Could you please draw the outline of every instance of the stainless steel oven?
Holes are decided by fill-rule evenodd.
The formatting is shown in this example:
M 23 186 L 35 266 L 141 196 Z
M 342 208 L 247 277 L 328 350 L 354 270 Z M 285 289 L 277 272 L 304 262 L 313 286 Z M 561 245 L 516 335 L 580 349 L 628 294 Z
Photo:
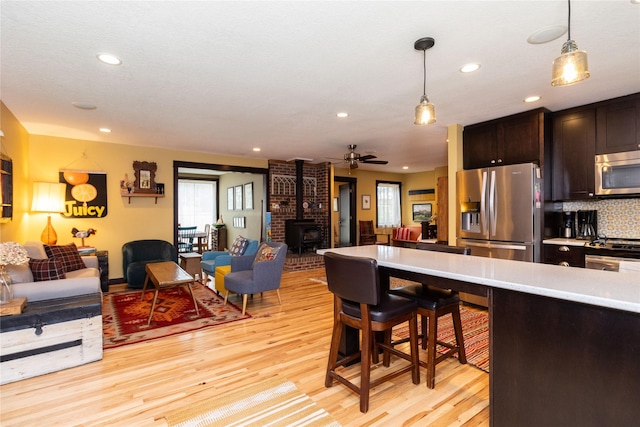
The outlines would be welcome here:
M 635 151 L 616 153 L 595 156 L 595 189 L 596 195 L 606 196 L 607 195 L 623 195 L 640 194 L 640 150 Z
M 598 240 L 585 244 L 585 268 L 609 271 L 640 271 L 640 241 L 618 240 Z
M 629 262 L 637 263 L 640 267 L 640 260 L 627 258 L 593 255 L 585 255 L 585 268 L 590 269 L 594 269 L 606 271 L 620 271 L 621 262 L 623 266 L 623 271 L 625 268 L 625 264 Z

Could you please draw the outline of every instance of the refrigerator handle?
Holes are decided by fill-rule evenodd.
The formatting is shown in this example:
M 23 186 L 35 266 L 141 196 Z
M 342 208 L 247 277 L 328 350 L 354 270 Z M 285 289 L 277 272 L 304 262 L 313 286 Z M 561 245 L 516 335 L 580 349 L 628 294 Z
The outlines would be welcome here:
M 480 215 L 481 229 L 484 233 L 487 229 L 487 219 L 485 202 L 486 202 L 487 178 L 487 171 L 482 171 L 482 188 L 481 192 L 480 211 Z
M 497 214 L 497 210 L 496 206 L 497 202 L 496 200 L 495 177 L 495 170 L 492 170 L 491 173 L 490 186 L 489 203 L 490 221 L 491 227 L 490 236 L 494 236 L 496 232 Z

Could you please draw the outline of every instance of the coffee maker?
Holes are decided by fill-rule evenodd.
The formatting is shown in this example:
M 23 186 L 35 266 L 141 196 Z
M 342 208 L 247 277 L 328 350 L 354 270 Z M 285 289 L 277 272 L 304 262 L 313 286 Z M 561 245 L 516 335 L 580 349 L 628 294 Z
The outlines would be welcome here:
M 560 230 L 560 237 L 565 238 L 576 238 L 576 211 L 565 211 L 560 214 L 562 214 L 562 224 Z
M 576 238 L 578 239 L 587 240 L 591 241 L 597 238 L 597 210 L 578 210 L 576 218 L 577 218 L 577 225 Z

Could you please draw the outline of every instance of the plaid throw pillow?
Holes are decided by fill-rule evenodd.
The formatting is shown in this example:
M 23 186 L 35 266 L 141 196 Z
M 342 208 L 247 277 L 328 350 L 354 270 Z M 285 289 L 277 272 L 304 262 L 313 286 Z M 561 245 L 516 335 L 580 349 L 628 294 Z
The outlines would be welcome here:
M 233 256 L 239 256 L 243 255 L 248 245 L 248 239 L 245 238 L 241 236 L 237 236 L 232 245 L 229 251 L 230 255 Z
M 75 242 L 67 245 L 51 246 L 45 244 L 44 248 L 48 258 L 56 258 L 61 260 L 66 273 L 69 272 L 86 268 L 86 267 L 79 254 Z
M 54 259 L 31 259 L 29 262 L 29 266 L 32 272 L 33 276 L 35 282 L 62 279 L 66 278 L 63 264 L 61 260 L 53 258 Z

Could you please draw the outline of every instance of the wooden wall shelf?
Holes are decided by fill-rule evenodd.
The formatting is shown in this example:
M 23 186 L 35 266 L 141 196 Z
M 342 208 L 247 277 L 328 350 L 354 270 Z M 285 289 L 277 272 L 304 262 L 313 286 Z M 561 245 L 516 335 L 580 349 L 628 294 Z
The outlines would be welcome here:
M 160 198 L 164 198 L 165 196 L 164 194 L 146 193 L 131 193 L 127 194 L 120 195 L 124 198 L 128 198 L 128 202 L 130 205 L 131 198 L 142 197 L 150 198 L 151 197 L 155 198 L 155 204 L 157 204 L 157 199 Z

